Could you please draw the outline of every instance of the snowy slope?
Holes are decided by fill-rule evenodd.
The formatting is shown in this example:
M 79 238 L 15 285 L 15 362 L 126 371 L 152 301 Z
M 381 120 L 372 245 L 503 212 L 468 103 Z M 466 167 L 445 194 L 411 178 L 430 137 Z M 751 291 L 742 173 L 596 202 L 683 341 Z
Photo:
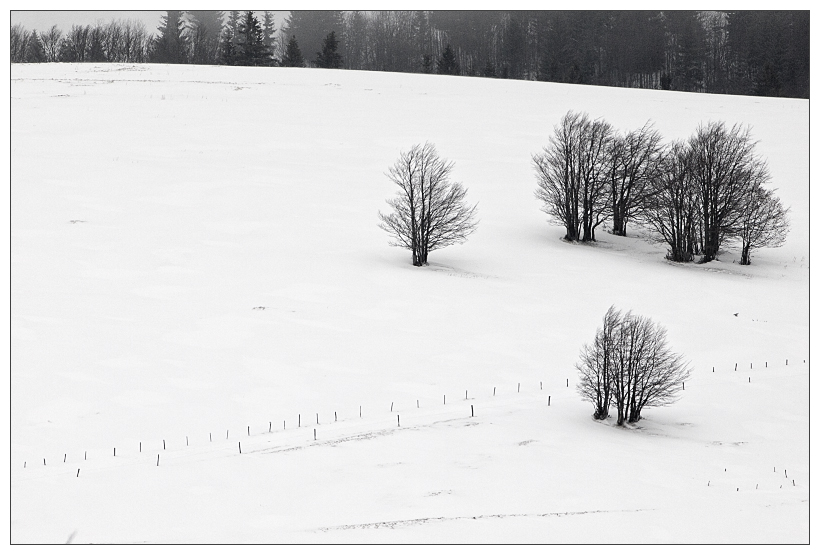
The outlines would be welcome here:
M 645 91 L 484 79 L 344 71 L 252 68 L 42 64 L 13 66 L 11 92 L 11 538 L 21 542 L 105 542 L 808 542 L 809 134 L 807 101 Z M 567 245 L 539 209 L 530 157 L 546 144 L 554 125 L 569 108 L 604 117 L 619 129 L 635 129 L 651 118 L 667 139 L 688 137 L 702 120 L 749 124 L 784 204 L 792 207 L 792 231 L 784 248 L 759 251 L 748 268 L 734 264 L 732 248 L 709 266 L 669 264 L 660 245 L 601 233 L 596 246 Z M 695 373 L 678 405 L 650 410 L 636 430 L 621 430 L 590 420 L 591 409 L 574 393 L 574 362 L 611 304 L 652 317 L 667 327 L 671 344 L 691 361 Z M 403 149 L 431 140 L 479 205 L 480 226 L 466 244 L 431 253 L 429 268 L 413 268 L 407 252 L 390 247 L 375 218 L 395 189 L 383 174 Z

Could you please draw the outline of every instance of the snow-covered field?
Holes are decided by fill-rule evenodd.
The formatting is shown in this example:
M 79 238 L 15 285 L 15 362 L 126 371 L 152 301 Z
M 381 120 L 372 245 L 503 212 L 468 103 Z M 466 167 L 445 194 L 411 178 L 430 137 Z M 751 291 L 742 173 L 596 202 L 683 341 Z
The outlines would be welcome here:
M 380 542 L 661 542 L 808 542 L 809 529 L 809 102 L 804 100 L 734 97 L 441 76 L 271 68 L 42 64 L 11 67 L 11 542 L 30 542 Z M 732 248 L 708 265 L 675 265 L 663 260 L 664 248 L 638 237 L 618 238 L 601 231 L 596 246 L 568 245 L 539 209 L 530 156 L 546 145 L 553 126 L 568 109 L 588 112 L 626 131 L 652 119 L 666 139 L 686 138 L 705 120 L 749 124 L 784 204 L 791 207 L 792 231 L 784 248 L 759 250 L 751 266 L 741 267 Z M 649 410 L 636 428 L 621 429 L 591 420 L 592 408 L 575 393 L 577 355 L 612 304 L 650 317 L 667 327 L 671 346 L 690 360 L 694 373 L 677 405 Z M 480 227 L 466 244 L 431 253 L 429 268 L 412 268 L 408 252 L 389 247 L 376 215 L 396 189 L 383 174 L 403 149 L 432 141 L 479 205 Z

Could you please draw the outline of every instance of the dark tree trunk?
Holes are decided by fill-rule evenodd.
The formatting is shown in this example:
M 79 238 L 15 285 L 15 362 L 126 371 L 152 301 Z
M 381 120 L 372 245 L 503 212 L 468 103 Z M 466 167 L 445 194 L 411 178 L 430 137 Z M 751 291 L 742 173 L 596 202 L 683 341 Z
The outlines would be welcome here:
M 742 251 L 740 264 L 743 265 L 750 265 L 750 248 L 747 244 L 742 247 Z
M 619 236 L 626 236 L 626 223 L 625 218 L 623 213 L 624 211 L 617 201 L 613 201 L 613 234 Z

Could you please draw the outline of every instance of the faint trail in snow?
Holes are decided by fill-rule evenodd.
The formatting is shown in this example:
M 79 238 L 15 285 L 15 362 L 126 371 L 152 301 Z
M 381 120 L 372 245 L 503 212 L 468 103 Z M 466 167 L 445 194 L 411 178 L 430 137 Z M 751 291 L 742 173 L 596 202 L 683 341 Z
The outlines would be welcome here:
M 482 279 L 484 280 L 499 279 L 498 276 L 473 272 L 440 264 L 430 263 L 428 266 L 432 271 L 445 273 L 447 276 L 464 278 L 469 279 Z
M 278 453 L 302 450 L 313 447 L 326 446 L 335 446 L 339 444 L 356 441 L 362 441 L 395 434 L 398 432 L 415 431 L 423 428 L 431 428 L 441 424 L 449 424 L 453 422 L 463 421 L 466 418 L 458 418 L 454 419 L 442 420 L 427 424 L 399 427 L 359 433 L 327 440 L 318 440 L 308 444 L 293 446 L 287 446 L 273 447 L 248 451 L 248 453 L 263 454 Z
M 334 530 L 369 529 L 389 528 L 394 529 L 398 527 L 413 526 L 431 523 L 464 520 L 475 520 L 517 518 L 539 518 L 573 516 L 607 513 L 626 513 L 652 511 L 656 509 L 627 509 L 625 510 L 607 510 L 573 511 L 546 513 L 519 513 L 448 517 L 431 517 L 403 520 L 387 521 L 371 523 L 353 524 L 318 528 L 323 532 Z

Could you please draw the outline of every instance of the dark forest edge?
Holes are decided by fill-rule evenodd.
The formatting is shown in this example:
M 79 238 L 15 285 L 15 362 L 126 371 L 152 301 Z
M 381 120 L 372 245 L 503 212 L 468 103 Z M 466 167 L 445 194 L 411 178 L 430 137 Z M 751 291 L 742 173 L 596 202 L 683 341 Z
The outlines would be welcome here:
M 255 12 L 193 10 L 167 12 L 155 34 L 149 33 L 141 22 L 114 20 L 89 26 L 74 25 L 65 33 L 55 25 L 46 31 L 28 30 L 18 24 L 11 27 L 10 54 L 12 63 L 73 62 L 116 63 L 189 63 L 193 64 L 316 67 L 412 73 L 428 73 L 710 93 L 809 98 L 809 11 L 316 11 L 292 11 L 278 32 L 271 12 Z

